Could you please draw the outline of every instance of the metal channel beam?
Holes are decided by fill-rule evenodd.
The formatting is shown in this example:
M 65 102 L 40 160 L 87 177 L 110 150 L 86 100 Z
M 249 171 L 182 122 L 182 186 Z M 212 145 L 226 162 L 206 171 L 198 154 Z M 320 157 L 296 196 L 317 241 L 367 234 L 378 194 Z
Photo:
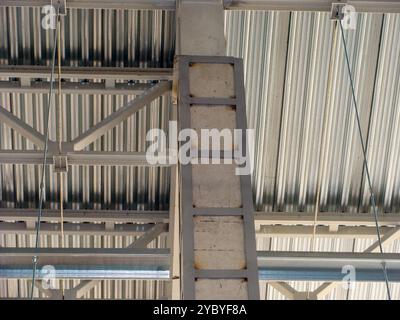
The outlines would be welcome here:
M 92 151 L 81 151 L 77 152 L 66 152 L 68 165 L 75 165 L 90 166 L 94 165 L 105 166 L 169 166 L 169 164 L 152 164 L 147 161 L 146 154 L 145 152 L 114 152 Z M 43 162 L 43 151 L 27 150 L 0 150 L 0 164 L 26 164 L 41 165 Z M 54 165 L 53 157 L 59 153 L 50 151 L 49 150 L 46 165 Z
M 67 0 L 67 8 L 101 9 L 131 9 L 144 10 L 142 9 L 155 10 L 159 9 L 162 10 L 175 10 L 175 0 Z M 9 6 L 13 7 L 18 6 L 39 6 L 41 7 L 49 4 L 49 1 L 45 0 L 3 0 L 0 2 L 0 6 Z
M 41 269 L 44 265 L 52 265 L 55 269 L 55 277 L 59 279 L 158 279 L 169 280 L 169 249 L 100 249 L 70 248 L 66 249 L 52 248 L 40 248 L 37 250 L 34 248 L 0 248 L 0 278 L 32 278 L 32 255 L 38 255 L 38 267 L 36 275 L 38 279 L 42 278 L 47 273 Z
M 91 165 L 114 166 L 126 166 L 130 165 L 139 166 L 169 166 L 169 164 L 159 164 L 152 165 L 147 159 L 145 152 L 95 152 L 97 151 L 90 152 L 82 151 L 84 152 L 72 152 L 68 153 L 68 163 L 72 165 Z
M 99 223 L 114 223 L 118 224 L 131 223 L 155 223 L 162 222 L 167 223 L 169 220 L 168 211 L 142 211 L 128 210 L 124 211 L 110 210 L 64 210 L 64 222 L 85 223 L 86 228 L 81 228 L 79 232 L 84 233 L 92 233 L 100 232 L 101 228 Z M 352 238 L 357 237 L 367 238 L 376 237 L 376 231 L 373 219 L 370 214 L 333 213 L 329 213 L 326 220 L 320 221 L 316 229 L 316 237 Z M 298 220 L 287 219 L 290 213 L 283 213 L 271 215 L 271 220 L 263 219 L 261 225 L 256 230 L 257 237 L 309 237 L 313 232 L 312 221 L 304 218 L 312 215 L 304 213 L 302 218 Z M 13 221 L 34 222 L 37 218 L 37 209 L 26 209 L 0 208 L 0 221 Z M 390 234 L 396 227 L 400 225 L 400 214 L 388 213 L 380 217 L 381 234 L 385 236 Z M 42 222 L 60 222 L 59 213 L 57 210 L 44 210 Z M 13 230 L 23 232 L 22 226 L 13 228 L 8 226 L 0 227 L 0 232 L 9 233 Z M 131 227 L 118 226 L 119 229 L 111 232 L 122 234 L 131 232 Z M 93 230 L 88 226 L 87 222 L 96 224 Z M 71 233 L 79 227 L 71 226 Z M 260 222 L 256 217 L 255 224 L 259 226 Z M 256 211 L 255 216 L 260 216 Z M 10 164 L 12 159 L 10 153 Z M 344 215 L 347 219 L 343 220 Z
M 154 227 L 154 224 L 113 224 L 113 228 L 108 228 L 107 224 L 101 223 L 76 223 L 64 222 L 63 227 L 63 231 L 65 235 L 96 235 L 133 236 L 137 236 L 149 231 Z M 25 222 L 0 222 L 0 234 L 36 234 L 36 229 L 31 227 L 30 225 Z M 60 223 L 52 223 L 42 222 L 39 233 L 47 235 L 60 235 Z M 162 233 L 167 232 L 167 229 L 162 231 Z
M 75 235 L 111 235 L 126 236 L 139 235 L 148 230 L 153 224 L 115 224 L 113 229 L 108 229 L 104 223 L 76 223 L 64 222 L 64 234 Z M 317 228 L 316 237 L 331 238 L 340 238 L 355 239 L 365 238 L 367 239 L 376 238 L 376 229 L 371 227 L 345 227 L 336 231 L 329 231 L 327 227 L 323 229 Z M 312 227 L 270 226 L 261 232 L 256 233 L 257 238 L 266 237 L 304 237 L 309 238 L 312 234 Z M 0 220 L 0 234 L 34 234 L 35 230 L 28 226 L 23 222 L 5 222 Z M 41 228 L 41 233 L 51 235 L 60 234 L 60 225 L 56 223 L 42 223 Z M 384 227 L 379 231 L 384 235 L 391 232 L 394 228 Z M 17 217 L 16 219 L 22 219 Z
M 94 210 L 90 209 L 70 210 L 64 210 L 64 221 L 89 222 L 108 222 L 113 221 L 117 223 L 150 222 L 168 222 L 168 211 L 113 210 Z M 264 226 L 289 226 L 312 225 L 313 221 L 313 214 L 309 213 L 304 213 L 300 214 L 294 213 L 266 213 L 254 212 L 255 223 Z M 374 227 L 374 218 L 368 213 L 353 214 L 355 213 L 320 213 L 318 223 L 318 225 L 324 225 L 363 226 Z M 0 220 L 7 221 L 26 221 L 28 220 L 35 221 L 37 217 L 37 209 L 11 208 L 0 208 Z M 379 222 L 380 226 L 400 226 L 400 214 L 396 213 L 387 213 L 379 217 Z M 42 221 L 59 221 L 59 210 L 44 210 Z
M 336 229 L 332 230 L 327 226 L 317 226 L 315 232 L 316 237 L 333 238 L 344 238 L 353 239 L 356 237 L 357 239 L 364 238 L 376 238 L 376 227 L 354 226 L 341 226 Z M 309 238 L 313 233 L 313 226 L 297 226 L 275 225 L 270 226 L 262 226 L 255 234 L 259 237 L 305 237 Z M 393 227 L 381 227 L 380 230 L 381 234 L 385 234 L 395 228 Z
M 40 268 L 45 264 L 52 264 L 56 270 L 56 279 L 83 279 L 87 280 L 94 279 L 152 279 L 165 280 L 169 278 L 169 249 L 78 249 L 39 249 L 39 260 L 40 266 L 37 272 L 37 278 L 41 279 L 46 274 Z M 400 282 L 400 254 L 354 253 L 319 252 L 271 252 L 259 251 L 258 256 L 258 271 L 260 280 L 273 282 L 280 281 L 341 281 L 346 274 L 342 272 L 343 266 L 350 265 L 355 268 L 356 281 L 372 281 L 380 282 L 384 280 L 381 268 L 382 260 L 386 261 L 390 282 Z M 32 278 L 31 260 L 35 248 L 0 248 L 0 278 Z
M 355 273 L 356 281 L 384 281 L 381 263 L 385 261 L 387 268 L 390 281 L 396 282 L 400 282 L 400 254 L 359 253 L 314 252 L 270 252 L 262 251 L 258 253 L 258 263 L 260 280 L 273 281 L 341 281 L 348 272 L 342 272 L 342 268 L 349 265 L 355 268 Z
M 101 94 L 108 95 L 139 95 L 153 87 L 153 84 L 145 83 L 135 83 L 131 84 L 125 83 L 117 83 L 113 86 L 109 87 L 104 83 L 93 83 L 71 82 L 62 82 L 61 88 L 63 94 L 90 94 L 97 95 Z M 0 93 L 21 93 L 48 94 L 50 89 L 50 82 L 46 81 L 33 81 L 28 85 L 22 85 L 20 81 L 0 81 Z
M 342 1 L 336 0 L 223 0 L 224 8 L 228 10 L 272 10 L 295 11 L 331 11 L 332 3 L 336 3 Z M 112 9 L 128 9 L 169 10 L 175 10 L 176 4 L 175 0 L 81 0 L 68 0 L 67 4 L 67 8 Z M 347 3 L 355 7 L 357 12 L 376 12 L 399 13 L 400 9 L 399 1 L 395 0 L 349 0 L 342 3 Z M 39 6 L 41 7 L 49 3 L 45 0 L 3 0 L 0 4 L 0 6 Z
M 37 255 L 39 265 L 62 265 L 66 266 L 73 265 L 81 265 L 81 267 L 98 267 L 103 266 L 113 268 L 128 268 L 132 266 L 169 266 L 169 249 L 125 248 L 103 248 L 101 249 L 95 248 L 20 248 L 0 247 L 0 264 L 1 268 L 6 266 L 31 265 L 32 261 L 32 256 Z
M 110 80 L 127 80 L 125 81 L 134 80 L 172 80 L 172 69 L 168 68 L 129 68 L 107 67 L 78 67 L 62 66 L 62 79 L 84 79 L 93 80 L 97 79 Z M 48 66 L 22 65 L 4 65 L 0 67 L 0 77 L 23 78 L 37 79 L 38 78 L 50 78 L 51 70 Z
M 313 252 L 291 251 L 258 251 L 258 265 L 262 268 L 289 268 L 293 267 L 300 268 L 341 268 L 345 265 L 352 265 L 357 269 L 372 269 L 377 268 L 381 270 L 381 265 L 382 261 L 385 261 L 388 269 L 396 269 L 400 268 L 400 254 L 396 253 L 387 253 L 383 254 L 377 253 L 368 253 L 360 252 L 356 253 L 350 252 Z
M 298 212 L 256 212 L 255 217 L 256 229 L 263 225 L 313 225 L 314 221 L 314 213 Z M 336 226 L 340 225 L 345 226 L 367 226 L 374 227 L 375 225 L 374 219 L 372 213 L 361 213 L 339 212 L 321 212 L 318 216 L 318 225 Z M 392 213 L 386 213 L 382 214 L 379 214 L 379 226 L 395 226 L 400 225 L 400 214 Z
M 269 10 L 292 11 L 315 11 L 330 12 L 332 8 L 332 4 L 340 2 L 354 6 L 357 12 L 375 12 L 400 13 L 400 2 L 396 0 L 350 0 L 346 1 L 334 0 L 225 0 L 225 5 L 226 9 L 233 10 Z
M 169 223 L 169 211 L 147 211 L 125 210 L 64 210 L 64 222 L 74 222 L 78 223 L 89 222 L 101 222 L 105 223 L 108 222 L 117 223 Z M 37 209 L 12 209 L 0 208 L 0 221 L 25 221 L 35 222 L 37 219 Z M 60 222 L 60 215 L 59 210 L 43 210 L 41 221 L 46 222 Z

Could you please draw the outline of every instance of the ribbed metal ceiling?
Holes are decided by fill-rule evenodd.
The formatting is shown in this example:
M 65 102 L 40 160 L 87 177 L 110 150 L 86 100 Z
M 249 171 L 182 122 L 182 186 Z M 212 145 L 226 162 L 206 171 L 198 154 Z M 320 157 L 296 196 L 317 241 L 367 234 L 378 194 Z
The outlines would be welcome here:
M 225 17 L 228 55 L 244 58 L 248 124 L 256 130 L 255 171 L 253 175 L 254 202 L 257 210 L 276 211 L 314 211 L 319 165 L 322 165 L 320 211 L 368 212 L 369 195 L 364 176 L 361 150 L 356 128 L 339 29 L 335 29 L 328 13 L 240 11 L 228 11 Z M 346 33 L 364 135 L 368 142 L 368 158 L 380 214 L 400 212 L 400 53 L 400 14 L 358 14 L 357 29 Z M 63 64 L 70 66 L 172 67 L 174 52 L 174 12 L 157 11 L 69 9 L 63 27 Z M 92 167 L 74 167 L 69 170 L 64 199 L 67 208 L 168 209 L 169 177 L 168 169 Z M 49 33 L 40 28 L 41 8 L 0 8 L 0 64 L 48 64 L 50 55 Z M 167 128 L 170 100 L 166 98 L 157 100 L 91 145 L 88 150 L 127 151 L 145 151 L 145 134 L 149 128 Z M 69 141 L 120 107 L 135 96 L 64 95 L 64 139 Z M 39 170 L 36 166 L 2 165 L 0 169 L 1 207 L 37 207 Z M 0 104 L 43 133 L 43 115 L 47 100 L 45 94 L 1 94 Z M 92 297 L 117 298 L 158 298 L 164 294 L 157 283 L 109 281 L 92 291 Z M 363 251 L 374 239 L 330 239 L 317 238 L 316 251 Z M 258 238 L 258 250 L 310 250 L 310 238 L 272 238 Z M 106 236 L 70 236 L 67 241 L 69 246 L 84 246 L 105 247 L 122 246 L 122 238 Z M 33 145 L 4 125 L 0 124 L 0 149 L 34 149 Z M 385 299 L 383 284 L 360 284 L 348 298 Z M 0 280 L 0 296 L 27 296 L 26 281 Z M 47 207 L 58 208 L 58 177 L 48 171 L 46 202 Z M 33 246 L 33 236 L 0 235 L 0 246 Z M 265 292 L 265 283 L 261 284 L 262 297 L 279 298 L 280 294 L 270 288 Z M 58 246 L 58 236 L 42 236 L 43 245 Z M 336 288 L 327 298 L 346 299 L 346 292 Z M 55 139 L 56 114 L 52 113 L 50 138 Z M 400 246 L 398 240 L 387 248 L 388 252 L 399 252 Z M 393 285 L 393 298 L 400 298 L 398 285 Z M 326 120 L 326 139 L 321 142 L 325 115 Z M 166 246 L 165 239 L 159 239 L 157 246 Z M 321 145 L 327 150 L 320 159 Z M 298 290 L 304 284 L 297 283 Z

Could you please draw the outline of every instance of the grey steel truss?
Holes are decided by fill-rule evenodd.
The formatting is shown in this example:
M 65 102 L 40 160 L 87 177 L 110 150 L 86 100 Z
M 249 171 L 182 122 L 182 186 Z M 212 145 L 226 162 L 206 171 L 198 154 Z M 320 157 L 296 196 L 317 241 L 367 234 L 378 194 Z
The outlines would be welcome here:
M 259 295 L 257 264 L 254 224 L 251 179 L 249 175 L 240 175 L 242 208 L 194 208 L 192 190 L 192 164 L 181 165 L 181 203 L 182 255 L 183 259 L 182 266 L 182 291 L 184 299 L 195 299 L 195 280 L 202 278 L 211 279 L 216 278 L 223 279 L 245 279 L 248 283 L 248 299 L 258 299 Z M 243 65 L 241 59 L 230 57 L 208 56 L 178 56 L 179 84 L 179 113 L 180 129 L 191 128 L 190 113 L 191 106 L 196 104 L 207 105 L 231 105 L 236 107 L 236 129 L 247 129 L 243 78 Z M 195 270 L 194 251 L 194 227 L 193 218 L 197 216 L 242 216 L 244 223 L 246 269 L 240 270 Z M 234 67 L 235 99 L 216 98 L 195 98 L 190 96 L 189 85 L 189 66 L 196 63 L 219 64 L 230 64 Z M 246 139 L 243 139 L 243 150 L 246 150 Z

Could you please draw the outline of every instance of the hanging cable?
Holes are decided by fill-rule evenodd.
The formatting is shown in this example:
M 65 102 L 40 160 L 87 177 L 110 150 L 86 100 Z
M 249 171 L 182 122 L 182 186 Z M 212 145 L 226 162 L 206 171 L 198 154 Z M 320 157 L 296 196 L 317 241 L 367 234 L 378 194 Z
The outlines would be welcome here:
M 58 16 L 58 34 L 57 39 L 58 39 L 57 43 L 58 51 L 58 119 L 57 134 L 57 138 L 59 150 L 59 154 L 63 153 L 62 152 L 62 125 L 63 121 L 62 114 L 62 103 L 61 80 L 61 24 L 60 16 Z M 63 172 L 60 172 L 60 215 L 61 221 L 60 225 L 61 233 L 61 241 L 63 246 L 64 239 L 63 218 Z
M 58 24 L 57 33 L 57 40 L 58 62 L 58 116 L 57 137 L 59 150 L 59 154 L 63 153 L 62 152 L 62 126 L 63 122 L 62 113 L 62 103 L 61 80 L 61 15 L 58 15 L 57 24 Z M 59 183 L 60 205 L 59 203 L 60 209 L 60 217 L 61 243 L 61 247 L 64 248 L 64 223 L 63 200 L 63 186 L 64 182 L 63 181 L 64 174 L 61 170 L 59 173 Z M 62 279 L 60 282 L 62 296 L 64 299 L 64 287 Z
M 372 186 L 368 165 L 366 147 L 365 143 L 363 139 L 361 125 L 357 103 L 355 93 L 355 89 L 351 71 L 348 53 L 344 33 L 343 27 L 341 21 L 339 21 L 346 62 L 349 79 L 352 93 L 352 96 L 357 125 L 361 144 L 363 155 L 364 160 L 363 160 L 368 183 L 369 187 L 370 195 L 370 201 L 372 206 L 375 223 L 376 231 L 379 245 L 380 253 L 383 254 L 383 250 L 377 212 L 375 197 Z M 381 262 L 382 269 L 384 276 L 387 291 L 388 299 L 391 300 L 391 295 L 388 277 L 387 272 L 386 265 L 384 261 Z
M 45 171 L 47 160 L 48 147 L 49 123 L 50 113 L 53 100 L 53 93 L 54 71 L 55 67 L 56 45 L 58 28 L 58 24 L 56 24 L 56 29 L 54 32 L 52 48 L 52 59 L 51 66 L 50 85 L 50 89 L 48 99 L 48 108 L 45 121 L 45 143 L 43 153 L 43 160 L 41 168 L 42 172 L 41 173 L 40 187 L 39 196 L 39 206 L 36 227 L 35 254 L 32 258 L 32 277 L 31 294 L 30 298 L 33 299 L 36 273 L 38 259 L 37 252 L 39 245 L 40 223 L 41 225 L 42 210 L 44 194 L 44 187 Z M 56 17 L 59 18 L 59 7 L 58 5 Z

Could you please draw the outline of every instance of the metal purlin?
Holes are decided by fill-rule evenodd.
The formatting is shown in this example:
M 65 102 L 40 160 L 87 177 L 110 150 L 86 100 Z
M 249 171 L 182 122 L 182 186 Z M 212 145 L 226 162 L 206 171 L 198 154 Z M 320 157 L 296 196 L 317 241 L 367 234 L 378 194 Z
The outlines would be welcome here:
M 355 114 L 362 149 L 363 155 L 363 160 L 368 183 L 370 192 L 370 200 L 372 207 L 376 230 L 380 253 L 382 254 L 384 253 L 382 245 L 381 236 L 379 228 L 378 215 L 376 206 L 375 195 L 373 190 L 372 185 L 369 169 L 367 158 L 366 146 L 363 139 L 361 126 L 358 107 L 356 99 L 355 92 L 354 82 L 352 76 L 347 47 L 342 24 L 342 20 L 339 20 L 342 41 L 344 49 L 346 64 L 350 83 Z M 391 300 L 391 293 L 390 289 L 388 276 L 385 261 L 382 261 L 381 264 L 385 280 L 387 292 L 388 300 Z

